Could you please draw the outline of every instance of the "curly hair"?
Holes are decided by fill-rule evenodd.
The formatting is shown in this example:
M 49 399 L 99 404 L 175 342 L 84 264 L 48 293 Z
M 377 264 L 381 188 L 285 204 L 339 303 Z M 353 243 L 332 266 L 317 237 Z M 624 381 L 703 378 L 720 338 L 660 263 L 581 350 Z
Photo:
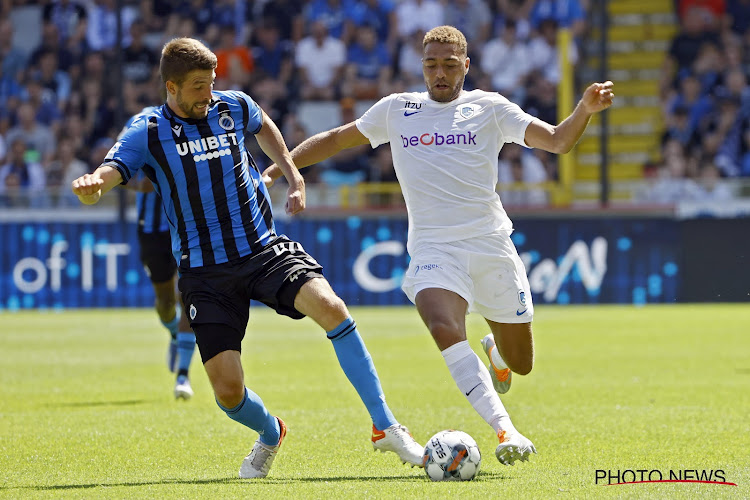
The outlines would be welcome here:
M 444 25 L 436 27 L 426 33 L 423 39 L 423 49 L 429 43 L 434 42 L 451 44 L 455 44 L 462 55 L 467 55 L 467 41 L 463 33 L 453 26 Z
M 211 50 L 198 40 L 190 38 L 175 38 L 165 44 L 162 51 L 160 63 L 160 74 L 163 82 L 172 81 L 178 84 L 182 83 L 189 72 L 197 69 L 202 70 L 212 70 L 216 68 L 217 64 L 217 57 Z

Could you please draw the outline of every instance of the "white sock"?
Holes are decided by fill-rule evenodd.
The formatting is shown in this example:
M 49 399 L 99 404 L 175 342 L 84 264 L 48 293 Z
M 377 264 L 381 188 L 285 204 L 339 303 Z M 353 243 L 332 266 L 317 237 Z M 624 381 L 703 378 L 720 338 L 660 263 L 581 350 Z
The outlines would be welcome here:
M 509 432 L 516 431 L 506 410 L 493 386 L 489 371 L 469 345 L 467 341 L 462 341 L 446 349 L 442 353 L 448 368 L 460 391 L 464 394 L 471 405 L 488 424 L 496 431 L 501 429 Z

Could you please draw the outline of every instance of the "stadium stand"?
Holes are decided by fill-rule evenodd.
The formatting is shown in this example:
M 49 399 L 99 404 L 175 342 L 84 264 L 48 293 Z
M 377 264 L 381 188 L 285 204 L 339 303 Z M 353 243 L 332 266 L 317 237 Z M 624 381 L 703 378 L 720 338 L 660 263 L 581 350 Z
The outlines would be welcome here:
M 579 85 L 597 79 L 598 57 L 596 46 L 602 34 L 597 2 L 546 0 L 238 0 L 122 2 L 122 51 L 116 50 L 117 17 L 115 0 L 47 0 L 0 3 L 0 167 L 18 174 L 5 177 L 4 192 L 19 193 L 49 185 L 49 200 L 33 204 L 50 207 L 70 202 L 60 194 L 71 174 L 63 166 L 96 168 L 99 153 L 115 138 L 126 118 L 158 100 L 158 57 L 163 42 L 178 35 L 203 39 L 220 57 L 217 87 L 245 89 L 279 123 L 290 145 L 313 133 L 342 123 L 343 115 L 355 117 L 377 99 L 392 92 L 423 88 L 419 62 L 423 31 L 446 21 L 466 30 L 473 64 L 465 85 L 499 91 L 531 113 L 551 122 L 557 122 L 557 88 L 560 77 L 558 30 L 568 28 L 574 36 L 568 52 Z M 749 6 L 747 1 L 701 2 L 662 0 L 615 0 L 608 2 L 608 78 L 616 82 L 617 102 L 608 115 L 609 174 L 615 200 L 671 203 L 682 196 L 703 196 L 693 189 L 663 189 L 665 184 L 717 184 L 732 197 L 742 193 L 742 183 L 725 184 L 726 178 L 750 177 Z M 499 164 L 505 204 L 544 205 L 552 201 L 548 193 L 559 177 L 557 157 L 524 150 Z M 362 149 L 357 157 L 311 168 L 308 183 L 377 193 L 377 187 L 357 188 L 360 183 L 396 180 L 384 174 L 379 152 Z M 600 172 L 600 119 L 596 117 L 575 151 L 576 199 L 595 199 Z M 25 139 L 24 162 L 41 166 L 42 174 L 29 175 L 14 159 L 12 144 L 19 136 Z M 384 186 L 382 196 L 363 195 L 354 198 L 392 200 L 393 186 Z M 342 200 L 326 195 L 319 198 L 334 204 Z M 266 163 L 260 151 L 255 151 L 259 165 Z M 2 204 L 19 197 L 4 195 Z

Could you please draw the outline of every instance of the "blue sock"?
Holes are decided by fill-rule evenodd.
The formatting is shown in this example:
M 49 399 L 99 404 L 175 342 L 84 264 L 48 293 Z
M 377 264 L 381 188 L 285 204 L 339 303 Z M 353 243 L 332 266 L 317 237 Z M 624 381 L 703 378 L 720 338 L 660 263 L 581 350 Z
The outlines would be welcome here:
M 177 341 L 178 357 L 178 374 L 182 374 L 187 375 L 188 371 L 196 345 L 195 334 L 192 332 L 178 332 L 176 337 Z
M 177 338 L 178 330 L 178 326 L 181 314 L 181 306 L 177 303 L 175 310 L 175 318 L 168 322 L 161 321 L 165 328 L 169 331 L 171 336 L 173 340 Z
M 245 387 L 245 396 L 242 402 L 234 408 L 230 409 L 225 408 L 217 400 L 217 405 L 232 419 L 258 432 L 263 443 L 270 446 L 274 446 L 278 443 L 280 436 L 280 431 L 278 420 L 273 416 L 269 414 L 260 397 L 249 389 Z
M 376 370 L 371 357 L 356 328 L 356 323 L 349 317 L 326 335 L 331 340 L 340 364 L 344 372 L 365 405 L 376 428 L 380 431 L 398 423 L 387 405 Z

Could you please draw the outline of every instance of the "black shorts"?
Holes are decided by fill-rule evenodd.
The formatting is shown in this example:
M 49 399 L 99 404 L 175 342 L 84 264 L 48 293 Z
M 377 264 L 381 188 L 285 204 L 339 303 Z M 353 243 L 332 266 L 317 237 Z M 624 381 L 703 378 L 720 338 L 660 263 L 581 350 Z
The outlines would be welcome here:
M 138 236 L 140 251 L 140 259 L 148 276 L 152 283 L 160 283 L 172 280 L 177 270 L 177 265 L 173 254 L 172 253 L 170 232 L 143 233 L 139 231 Z
M 299 244 L 282 235 L 273 240 L 260 252 L 227 263 L 193 268 L 180 268 L 179 288 L 191 326 L 196 334 L 196 340 L 204 363 L 217 354 L 226 350 L 241 350 L 241 344 L 249 318 L 250 300 L 257 300 L 269 306 L 279 314 L 298 319 L 305 317 L 293 307 L 296 296 L 303 284 L 312 279 L 322 277 L 322 268 Z M 203 329 L 201 325 L 211 325 Z

